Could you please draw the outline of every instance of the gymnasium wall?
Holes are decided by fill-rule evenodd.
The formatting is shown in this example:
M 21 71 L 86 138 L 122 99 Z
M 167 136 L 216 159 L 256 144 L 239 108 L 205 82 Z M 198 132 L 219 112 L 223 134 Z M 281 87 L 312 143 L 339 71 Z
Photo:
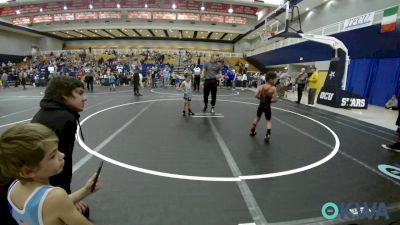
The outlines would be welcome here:
M 31 51 L 32 45 L 37 45 L 38 42 L 38 38 L 30 36 L 12 32 L 3 30 L 0 30 L 0 53 L 4 55 L 16 55 L 20 56 L 25 55 L 26 50 L 27 51 Z
M 18 33 L 6 30 L 0 30 L 0 43 L 2 43 L 0 46 L 0 53 L 2 56 L 2 58 L 7 58 L 8 54 L 10 57 L 10 59 L 26 55 L 27 52 L 31 52 L 33 46 L 37 47 L 41 50 L 62 50 L 63 41 L 49 37 L 34 36 L 27 34 L 22 33 Z

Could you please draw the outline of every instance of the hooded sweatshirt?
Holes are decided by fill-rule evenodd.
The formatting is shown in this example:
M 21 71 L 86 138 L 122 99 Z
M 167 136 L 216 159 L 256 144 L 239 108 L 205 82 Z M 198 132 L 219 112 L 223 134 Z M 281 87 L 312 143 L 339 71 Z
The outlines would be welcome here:
M 41 108 L 32 119 L 31 123 L 38 123 L 42 124 L 46 126 L 55 132 L 59 139 L 58 147 L 59 151 L 65 154 L 64 161 L 65 159 L 65 164 L 63 170 L 60 174 L 50 177 L 50 185 L 57 186 L 61 187 L 67 191 L 67 193 L 71 193 L 70 187 L 72 175 L 72 155 L 74 146 L 76 129 L 79 124 L 79 113 L 71 109 L 64 104 L 51 99 L 43 98 L 40 103 Z

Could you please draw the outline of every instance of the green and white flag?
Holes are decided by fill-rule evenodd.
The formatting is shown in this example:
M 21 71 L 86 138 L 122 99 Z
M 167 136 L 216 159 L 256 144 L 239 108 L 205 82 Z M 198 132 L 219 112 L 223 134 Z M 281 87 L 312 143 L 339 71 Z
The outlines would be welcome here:
M 384 12 L 381 24 L 381 33 L 386 32 L 388 32 L 396 30 L 396 23 L 398 10 L 398 6 L 394 6 L 396 7 L 389 8 L 384 10 Z

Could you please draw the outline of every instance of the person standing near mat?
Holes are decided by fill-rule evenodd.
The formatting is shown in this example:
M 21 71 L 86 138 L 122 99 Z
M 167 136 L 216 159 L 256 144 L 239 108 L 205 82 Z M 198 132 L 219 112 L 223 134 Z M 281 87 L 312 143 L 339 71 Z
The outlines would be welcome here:
M 301 72 L 296 76 L 296 82 L 295 82 L 297 85 L 298 98 L 297 103 L 301 103 L 301 100 L 302 96 L 307 80 L 308 75 L 307 74 L 305 71 L 305 68 L 301 68 Z
M 55 132 L 59 140 L 58 144 L 58 148 L 65 156 L 65 164 L 62 172 L 54 176 L 50 177 L 50 185 L 61 187 L 69 194 L 71 193 L 72 167 L 72 157 L 75 139 L 75 134 L 78 126 L 80 126 L 79 119 L 79 112 L 83 111 L 87 99 L 84 93 L 84 84 L 80 81 L 74 78 L 66 77 L 62 76 L 53 78 L 46 88 L 44 97 L 40 102 L 41 109 L 36 113 L 31 122 L 43 124 Z M 77 209 L 83 214 L 88 217 L 89 213 L 89 209 L 87 205 L 81 201 L 76 204 Z M 82 129 L 80 129 L 80 134 L 83 140 Z
M 400 153 L 400 109 L 398 115 L 396 122 L 397 127 L 398 127 L 396 131 L 397 137 L 397 141 L 395 143 L 389 144 L 382 144 L 381 147 L 387 150 L 391 150 Z
M 318 78 L 319 76 L 317 70 L 315 66 L 311 66 L 310 68 L 312 73 L 308 81 L 309 82 L 308 85 L 309 89 L 308 98 L 308 105 L 310 106 L 314 106 L 315 98 L 318 86 Z
M 189 73 L 184 74 L 185 80 L 181 83 L 180 88 L 181 89 L 184 91 L 184 95 L 183 99 L 184 99 L 182 110 L 183 108 L 182 115 L 185 116 L 186 116 L 186 108 L 188 109 L 188 113 L 187 115 L 190 116 L 195 115 L 191 110 L 192 89 L 192 75 Z
M 203 95 L 204 99 L 204 105 L 203 112 L 207 111 L 208 105 L 208 98 L 211 91 L 211 113 L 215 113 L 215 109 L 217 90 L 217 79 L 220 79 L 221 75 L 220 74 L 222 68 L 222 64 L 218 54 L 212 54 L 209 62 L 205 62 L 204 64 L 203 77 L 205 78 Z
M 266 83 L 258 88 L 255 97 L 259 99 L 260 101 L 257 111 L 256 116 L 251 126 L 250 132 L 250 136 L 256 136 L 256 129 L 257 125 L 260 120 L 263 113 L 265 114 L 266 122 L 267 132 L 264 139 L 267 144 L 270 141 L 272 125 L 271 118 L 271 103 L 277 102 L 277 93 L 276 89 L 275 84 L 277 80 L 277 75 L 271 72 L 266 75 Z

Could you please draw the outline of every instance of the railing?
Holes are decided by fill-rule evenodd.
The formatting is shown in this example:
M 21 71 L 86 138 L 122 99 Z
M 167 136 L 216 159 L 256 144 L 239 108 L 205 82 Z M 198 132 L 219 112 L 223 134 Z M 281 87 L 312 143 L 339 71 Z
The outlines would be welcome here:
M 140 55 L 140 54 L 148 51 L 151 52 L 156 52 L 167 55 L 171 54 L 171 55 L 175 54 L 179 55 L 179 51 L 185 51 L 183 50 L 172 50 L 152 49 L 92 49 L 92 53 L 96 55 L 103 54 L 107 51 L 115 51 L 120 54 L 129 54 Z M 225 52 L 211 51 L 188 51 L 194 56 L 198 55 L 207 56 L 211 56 L 211 54 L 219 54 L 220 56 L 227 57 L 243 57 L 242 53 Z M 62 50 L 42 51 L 38 51 L 34 54 L 37 55 L 48 55 L 52 53 L 56 56 L 58 56 L 61 54 L 81 54 L 88 50 L 86 49 L 78 49 L 76 50 Z M 25 52 L 25 55 L 32 55 L 32 52 Z
M 257 46 L 256 45 L 254 50 L 246 51 L 246 56 L 251 56 L 270 51 L 280 48 L 296 44 L 307 41 L 307 40 L 299 38 L 288 38 L 265 45 L 265 42 L 261 42 L 261 44 Z M 343 32 L 344 30 L 343 29 L 345 20 L 338 22 L 319 28 L 305 32 L 305 33 L 309 34 L 322 35 L 331 35 L 337 33 Z M 380 9 L 382 10 L 375 11 L 374 15 L 373 24 L 377 24 L 381 22 L 383 15 L 383 13 L 384 9 Z M 386 7 L 389 8 L 391 7 Z

